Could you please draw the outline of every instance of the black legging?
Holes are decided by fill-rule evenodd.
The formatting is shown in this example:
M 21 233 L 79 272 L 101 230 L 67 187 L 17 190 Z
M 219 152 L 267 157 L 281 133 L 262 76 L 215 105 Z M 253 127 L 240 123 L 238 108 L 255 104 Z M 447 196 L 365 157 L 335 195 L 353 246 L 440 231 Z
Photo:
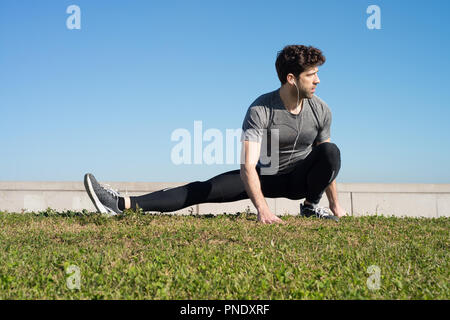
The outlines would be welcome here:
M 264 197 L 271 198 L 285 197 L 294 200 L 305 198 L 310 203 L 318 204 L 327 186 L 336 178 L 341 166 L 340 151 L 334 143 L 325 142 L 313 148 L 306 158 L 297 162 L 294 170 L 286 174 L 274 175 L 261 175 L 259 170 L 257 170 L 261 185 L 262 192 Z M 230 202 L 245 199 L 249 199 L 243 182 L 240 176 L 240 170 L 233 170 L 216 176 L 206 181 L 197 181 L 178 187 L 166 189 L 135 197 L 130 197 L 132 210 L 138 206 L 145 211 L 172 212 L 196 204 Z

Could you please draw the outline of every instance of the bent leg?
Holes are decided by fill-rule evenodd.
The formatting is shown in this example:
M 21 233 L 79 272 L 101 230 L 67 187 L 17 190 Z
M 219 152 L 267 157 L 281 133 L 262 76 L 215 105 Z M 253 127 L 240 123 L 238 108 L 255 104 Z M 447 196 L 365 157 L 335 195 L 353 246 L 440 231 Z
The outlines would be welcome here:
M 309 155 L 303 160 L 302 159 L 291 174 L 290 186 L 292 190 L 291 199 L 298 199 L 305 198 L 310 203 L 318 204 L 325 190 L 328 186 L 337 176 L 341 167 L 340 150 L 334 143 L 326 142 L 313 148 Z

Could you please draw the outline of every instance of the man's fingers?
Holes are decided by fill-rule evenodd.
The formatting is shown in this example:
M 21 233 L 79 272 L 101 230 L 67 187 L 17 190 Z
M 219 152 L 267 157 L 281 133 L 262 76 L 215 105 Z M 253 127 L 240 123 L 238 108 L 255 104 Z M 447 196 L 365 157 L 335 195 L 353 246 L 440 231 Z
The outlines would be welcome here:
M 277 223 L 284 224 L 285 222 L 277 217 L 274 218 L 269 220 L 268 223 L 272 224 Z
M 279 223 L 283 224 L 286 222 L 275 216 L 274 217 L 266 218 L 261 218 L 257 220 L 263 224 L 270 224 Z
M 283 223 L 285 222 L 278 217 L 276 215 L 272 220 L 274 222 L 279 223 Z

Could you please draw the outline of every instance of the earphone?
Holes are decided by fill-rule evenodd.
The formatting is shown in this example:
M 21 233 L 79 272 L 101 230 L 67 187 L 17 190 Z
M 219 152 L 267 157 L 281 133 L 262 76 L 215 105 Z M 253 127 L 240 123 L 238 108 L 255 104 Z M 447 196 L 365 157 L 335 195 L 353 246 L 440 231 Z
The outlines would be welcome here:
M 298 122 L 298 113 L 296 116 L 296 120 L 297 136 L 294 143 L 293 148 L 291 151 L 291 154 L 289 158 L 288 163 L 289 164 L 293 153 L 300 133 L 302 122 L 299 129 Z M 297 101 L 296 108 L 298 107 L 299 103 L 299 89 L 295 81 L 294 80 L 294 84 L 297 90 L 298 95 L 297 96 Z

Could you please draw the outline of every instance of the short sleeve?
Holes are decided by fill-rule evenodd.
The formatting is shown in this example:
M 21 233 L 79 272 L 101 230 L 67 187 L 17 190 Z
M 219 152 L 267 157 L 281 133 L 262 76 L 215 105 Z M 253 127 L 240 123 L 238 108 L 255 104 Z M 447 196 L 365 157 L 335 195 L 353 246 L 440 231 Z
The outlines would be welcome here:
M 314 143 L 318 143 L 323 142 L 328 139 L 330 138 L 330 131 L 332 119 L 332 115 L 330 110 L 326 104 L 323 105 L 323 110 L 321 120 L 321 125 L 318 132 L 317 136 L 314 142 Z
M 242 125 L 242 129 L 241 142 L 246 141 L 254 141 L 261 142 L 263 137 L 263 133 L 267 126 L 266 122 L 264 118 L 265 112 L 262 106 L 252 106 L 248 108 L 248 109 Z

